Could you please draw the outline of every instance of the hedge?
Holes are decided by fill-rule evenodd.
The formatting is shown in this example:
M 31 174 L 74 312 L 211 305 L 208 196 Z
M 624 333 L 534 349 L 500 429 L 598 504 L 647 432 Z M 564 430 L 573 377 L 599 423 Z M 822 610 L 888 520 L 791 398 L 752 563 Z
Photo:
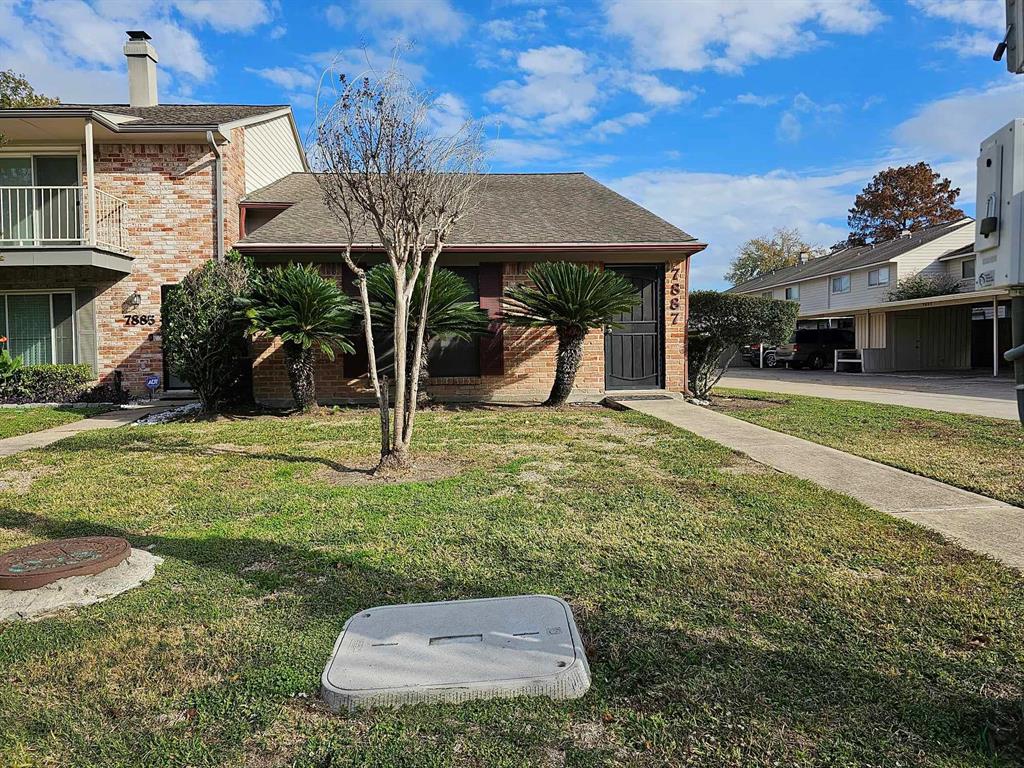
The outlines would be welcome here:
M 7 403 L 58 402 L 75 402 L 95 378 L 91 367 L 86 364 L 40 364 L 22 366 L 6 380 L 0 383 L 0 402 Z

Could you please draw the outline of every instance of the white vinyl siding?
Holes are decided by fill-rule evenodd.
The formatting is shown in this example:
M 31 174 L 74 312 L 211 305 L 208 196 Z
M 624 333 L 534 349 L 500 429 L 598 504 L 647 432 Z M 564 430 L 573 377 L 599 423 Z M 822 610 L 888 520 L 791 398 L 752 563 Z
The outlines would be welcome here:
M 244 136 L 245 178 L 245 194 L 263 187 L 293 172 L 300 172 L 304 170 L 301 155 L 287 115 L 282 115 L 264 122 L 245 127 Z
M 940 257 L 955 249 L 974 242 L 974 225 L 968 224 L 959 229 L 937 238 L 895 258 L 900 268 L 901 276 L 905 277 L 920 273 L 928 275 L 942 275 L 945 271 L 945 266 L 943 262 L 937 261 Z

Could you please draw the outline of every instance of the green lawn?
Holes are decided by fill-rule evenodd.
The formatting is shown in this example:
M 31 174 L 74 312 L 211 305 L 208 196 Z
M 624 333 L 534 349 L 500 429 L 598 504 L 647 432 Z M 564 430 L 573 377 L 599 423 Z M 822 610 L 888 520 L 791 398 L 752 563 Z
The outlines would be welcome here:
M 0 628 L 0 756 L 4 765 L 115 766 L 763 766 L 1010 766 L 1024 760 L 1024 582 L 1019 574 L 946 542 L 936 535 L 789 476 L 765 471 L 726 449 L 638 415 L 583 407 L 559 413 L 512 408 L 425 412 L 416 429 L 425 482 L 380 483 L 366 479 L 378 417 L 368 410 L 289 418 L 257 417 L 85 433 L 37 452 L 0 460 L 0 475 L 22 481 L 21 491 L 0 492 L 0 549 L 76 533 L 120 534 L 166 558 L 152 582 L 108 602 L 46 620 Z M 346 617 L 374 604 L 548 592 L 565 597 L 575 610 L 595 678 L 588 695 L 572 703 L 525 699 L 332 715 L 316 702 L 320 673 Z
M 41 407 L 0 407 L 0 439 L 21 435 L 73 422 L 109 410 L 103 406 L 75 408 L 39 406 Z
M 721 388 L 715 391 L 714 407 L 738 418 L 897 467 L 1014 504 L 1024 506 L 1024 428 L 1016 421 L 880 404 Z

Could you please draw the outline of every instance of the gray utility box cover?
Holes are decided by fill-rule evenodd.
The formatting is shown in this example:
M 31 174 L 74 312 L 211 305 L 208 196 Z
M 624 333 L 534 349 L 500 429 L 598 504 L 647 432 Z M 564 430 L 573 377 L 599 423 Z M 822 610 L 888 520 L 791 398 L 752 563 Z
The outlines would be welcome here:
M 582 696 L 590 686 L 590 670 L 569 605 L 559 598 L 543 595 L 525 596 L 375 607 L 358 613 L 347 621 L 322 675 L 322 697 L 336 711 L 367 706 L 395 706 L 430 701 L 456 702 L 473 699 L 534 695 L 566 700 Z

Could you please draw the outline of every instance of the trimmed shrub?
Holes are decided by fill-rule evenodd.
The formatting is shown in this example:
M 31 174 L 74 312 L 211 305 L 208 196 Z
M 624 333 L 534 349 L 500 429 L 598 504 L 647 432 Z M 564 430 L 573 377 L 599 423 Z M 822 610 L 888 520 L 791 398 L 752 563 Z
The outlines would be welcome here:
M 795 330 L 799 306 L 797 302 L 704 290 L 691 292 L 689 301 L 690 305 L 687 348 L 689 388 L 695 397 L 705 397 L 725 373 L 738 348 L 743 345 L 758 342 L 774 345 L 785 343 Z M 732 355 L 726 355 L 728 350 L 733 350 Z
M 83 364 L 41 364 L 22 366 L 4 380 L 0 387 L 0 402 L 11 403 L 56 402 L 63 403 L 76 401 L 95 378 L 90 366 Z
M 888 296 L 889 301 L 899 301 L 955 294 L 959 292 L 959 280 L 954 276 L 946 274 L 928 276 L 920 273 L 898 281 L 897 285 L 889 291 Z
M 207 413 L 216 410 L 221 404 L 238 398 L 240 389 L 244 385 L 249 355 L 244 333 L 245 323 L 237 316 L 236 303 L 248 296 L 252 288 L 252 270 L 249 264 L 233 252 L 225 262 L 210 261 L 191 272 L 169 292 L 163 309 L 164 317 L 162 333 L 169 369 L 192 387 Z

